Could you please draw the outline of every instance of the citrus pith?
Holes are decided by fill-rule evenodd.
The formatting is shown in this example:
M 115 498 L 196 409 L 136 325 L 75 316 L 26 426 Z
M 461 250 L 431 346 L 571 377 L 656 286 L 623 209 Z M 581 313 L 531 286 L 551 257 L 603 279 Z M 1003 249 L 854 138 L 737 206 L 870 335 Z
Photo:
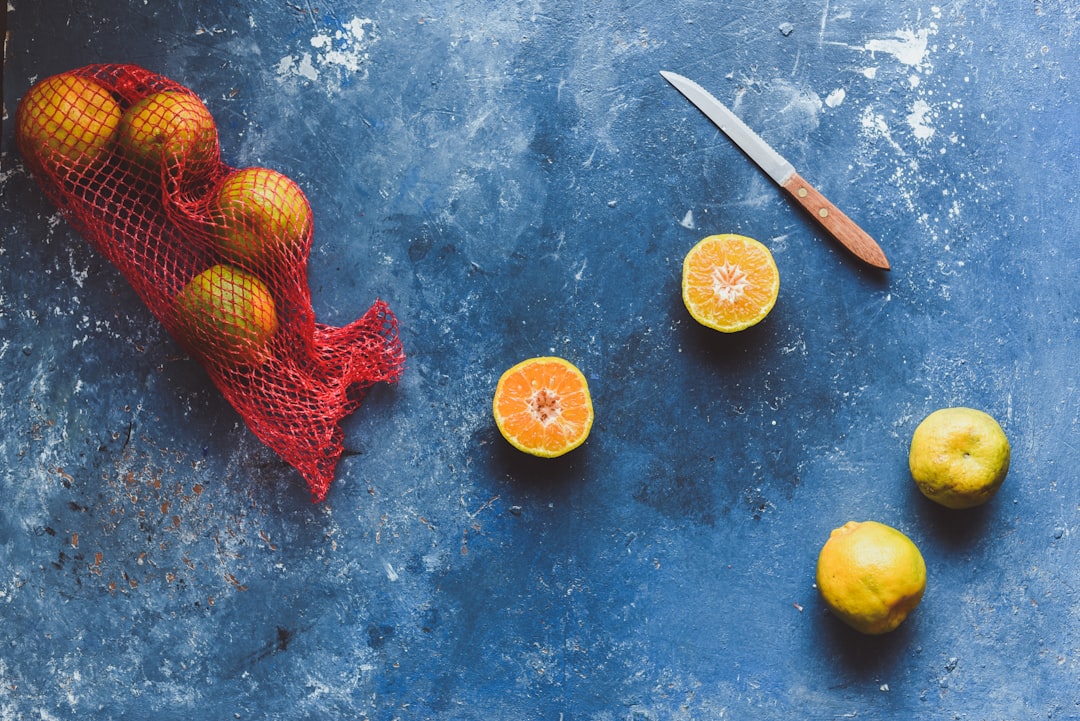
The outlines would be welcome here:
M 926 587 L 926 566 L 919 549 L 905 534 L 889 526 L 873 521 L 851 521 L 833 530 L 820 552 L 816 572 L 816 580 L 819 592 L 826 605 L 843 621 L 858 631 L 868 634 L 882 634 L 893 630 L 902 623 L 921 601 Z
M 779 273 L 771 252 L 758 240 L 735 234 L 710 235 L 698 243 L 685 255 L 682 277 L 682 294 L 684 303 L 693 318 L 703 325 L 722 332 L 736 332 L 750 327 L 764 319 L 773 308 L 779 292 Z
M 515 448 L 532 455 L 550 458 L 560 456 L 581 445 L 590 432 L 594 417 L 594 412 L 586 378 L 576 366 L 564 359 L 556 357 L 538 357 L 523 361 L 508 369 L 498 381 L 493 400 L 493 414 L 501 434 Z

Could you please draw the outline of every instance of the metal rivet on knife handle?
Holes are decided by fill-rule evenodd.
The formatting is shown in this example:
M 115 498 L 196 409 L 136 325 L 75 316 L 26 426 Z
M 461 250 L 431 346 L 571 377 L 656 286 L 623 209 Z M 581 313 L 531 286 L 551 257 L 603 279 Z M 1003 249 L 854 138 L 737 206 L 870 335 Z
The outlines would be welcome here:
M 785 191 L 814 218 L 825 230 L 857 256 L 874 267 L 886 270 L 890 269 L 890 265 L 879 245 L 870 236 L 797 173 L 793 173 L 782 185 Z

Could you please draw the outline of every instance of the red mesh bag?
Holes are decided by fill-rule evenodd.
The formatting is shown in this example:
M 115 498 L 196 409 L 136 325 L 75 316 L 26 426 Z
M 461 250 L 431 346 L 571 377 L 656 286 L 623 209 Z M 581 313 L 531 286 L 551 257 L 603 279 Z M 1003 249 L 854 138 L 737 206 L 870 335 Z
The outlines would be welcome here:
M 301 189 L 286 176 L 265 168 L 234 169 L 221 160 L 216 126 L 205 106 L 190 89 L 133 65 L 93 65 L 41 80 L 21 100 L 16 117 L 16 143 L 45 193 L 75 229 L 116 267 L 173 337 L 204 366 L 212 380 L 257 437 L 303 475 L 316 502 L 324 499 L 343 449 L 342 419 L 357 409 L 366 390 L 378 382 L 396 382 L 405 362 L 394 316 L 386 304 L 377 300 L 361 318 L 342 328 L 316 323 L 307 280 L 307 262 L 312 240 L 311 209 Z

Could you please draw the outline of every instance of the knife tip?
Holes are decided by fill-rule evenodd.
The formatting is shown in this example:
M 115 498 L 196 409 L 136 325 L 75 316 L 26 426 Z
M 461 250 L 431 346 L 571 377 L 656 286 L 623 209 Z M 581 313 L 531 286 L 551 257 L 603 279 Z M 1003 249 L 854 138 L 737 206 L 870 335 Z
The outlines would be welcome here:
M 685 95 L 688 89 L 696 89 L 701 90 L 697 84 L 685 77 L 677 73 L 665 70 L 660 70 L 660 75 L 678 90 Z

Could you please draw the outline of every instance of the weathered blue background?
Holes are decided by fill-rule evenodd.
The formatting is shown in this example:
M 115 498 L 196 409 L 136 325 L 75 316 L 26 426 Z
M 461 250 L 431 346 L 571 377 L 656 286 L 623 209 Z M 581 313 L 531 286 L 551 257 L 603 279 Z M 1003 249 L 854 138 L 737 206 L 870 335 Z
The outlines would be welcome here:
M 1077 268 L 1078 7 L 1074 0 L 917 2 L 522 0 L 264 2 L 104 0 L 10 0 L 0 211 L 0 610 L 0 719 L 657 719 L 1080 719 L 1080 485 L 1080 272 Z M 345 426 L 348 451 L 326 503 L 312 506 L 299 476 L 260 444 L 108 265 L 63 223 L 31 181 L 13 145 L 13 108 L 34 80 L 94 62 L 136 62 L 195 88 L 218 119 L 227 162 L 278 168 L 305 187 L 317 215 L 310 279 L 319 321 L 344 325 L 382 296 L 398 314 L 410 362 L 400 385 L 377 388 Z M 900 527 L 921 546 L 929 566 L 929 591 L 914 617 L 887 638 L 860 638 L 825 613 L 812 582 L 817 551 L 835 525 L 870 518 Z M 907 441 L 922 416 L 946 405 L 975 405 L 997 416 L 1013 442 L 1013 468 L 998 498 L 978 511 L 946 513 L 920 498 L 906 472 Z M 526 356 L 555 353 L 574 361 L 591 380 L 598 419 L 587 445 L 558 461 L 534 461 L 510 449 L 495 431 L 488 406 L 499 373 Z M 895 268 L 889 275 L 866 270 L 826 239 L 660 76 L 661 68 L 687 74 L 728 102 L 841 207 L 879 239 Z M 765 323 L 731 338 L 699 329 L 680 304 L 681 257 L 704 234 L 743 232 L 771 246 L 782 273 L 781 298 Z

